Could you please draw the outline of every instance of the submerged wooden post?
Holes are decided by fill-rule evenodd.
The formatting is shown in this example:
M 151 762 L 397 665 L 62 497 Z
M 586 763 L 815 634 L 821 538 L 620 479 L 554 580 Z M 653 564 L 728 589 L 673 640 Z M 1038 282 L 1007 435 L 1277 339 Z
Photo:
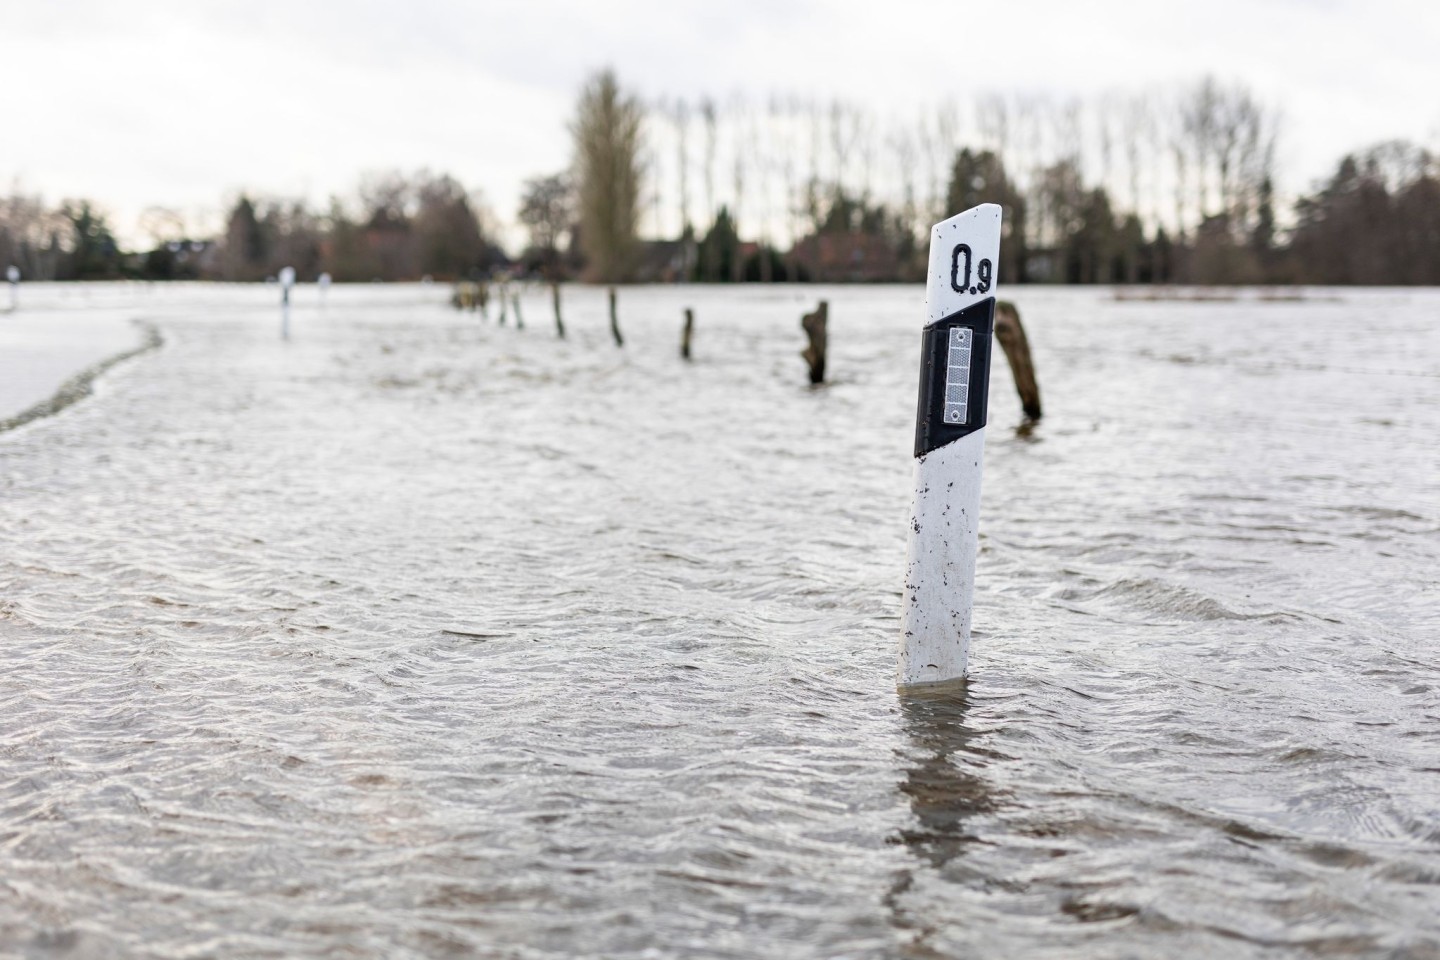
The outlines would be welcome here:
M 557 331 L 557 334 L 560 339 L 565 339 L 565 330 L 562 317 L 561 308 L 561 293 L 558 281 L 551 283 L 553 304 Z
M 931 232 L 915 449 L 915 492 L 909 533 L 897 681 L 902 688 L 963 678 L 967 668 L 978 541 L 978 527 L 992 336 L 996 303 L 994 292 L 1000 240 L 1001 206 L 985 203 L 936 225 Z
M 451 304 L 456 310 L 474 309 L 474 285 L 467 281 L 458 282 L 452 291 Z
M 682 333 L 680 353 L 682 358 L 687 361 L 691 360 L 691 346 L 694 322 L 694 317 L 692 308 L 685 308 L 684 313 L 685 319 Z
M 1041 399 L 1027 338 L 1016 307 L 1008 301 L 999 301 L 996 306 L 995 335 L 1006 355 L 1026 419 L 1030 421 L 1039 421 L 1042 415 Z
M 618 324 L 617 307 L 617 295 L 615 287 L 610 287 L 608 292 L 609 308 L 609 312 L 611 331 L 616 343 L 617 347 L 624 347 L 624 341 Z
M 802 327 L 808 336 L 809 344 L 801 354 L 808 364 L 810 385 L 816 385 L 824 383 L 828 342 L 827 328 L 828 322 L 828 301 L 820 301 L 816 310 L 802 316 Z

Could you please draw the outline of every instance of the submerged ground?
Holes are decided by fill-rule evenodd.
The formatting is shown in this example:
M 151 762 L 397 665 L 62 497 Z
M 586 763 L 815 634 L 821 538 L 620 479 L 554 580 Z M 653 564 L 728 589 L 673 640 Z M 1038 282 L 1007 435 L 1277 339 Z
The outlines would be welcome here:
M 166 343 L 105 373 L 93 397 L 0 437 L 0 955 L 181 956 L 1269 957 L 1437 957 L 1440 946 L 1440 292 L 1320 291 L 1307 302 L 1116 303 L 1105 290 L 1014 290 L 1034 346 L 1048 416 L 1026 437 L 1004 368 L 994 375 L 971 680 L 966 688 L 903 698 L 892 687 L 922 309 L 915 288 L 652 288 L 621 291 L 624 350 L 609 341 L 601 290 L 567 293 L 568 341 L 557 344 L 542 292 L 524 299 L 524 331 L 448 310 L 440 287 L 365 287 L 299 291 L 291 341 L 281 342 L 275 288 L 97 288 L 111 307 L 153 322 Z M 805 388 L 798 317 L 821 295 L 831 300 L 832 385 Z M 89 310 L 36 286 L 25 297 L 67 324 Z M 697 310 L 696 363 L 675 357 L 683 307 Z

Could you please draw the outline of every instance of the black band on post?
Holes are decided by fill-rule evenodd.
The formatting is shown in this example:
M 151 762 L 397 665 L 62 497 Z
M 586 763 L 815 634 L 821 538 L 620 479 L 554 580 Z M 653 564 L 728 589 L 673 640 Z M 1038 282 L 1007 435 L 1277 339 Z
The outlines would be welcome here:
M 990 359 L 996 300 L 991 296 L 927 327 L 923 335 L 915 450 L 917 458 L 980 429 L 986 425 Z

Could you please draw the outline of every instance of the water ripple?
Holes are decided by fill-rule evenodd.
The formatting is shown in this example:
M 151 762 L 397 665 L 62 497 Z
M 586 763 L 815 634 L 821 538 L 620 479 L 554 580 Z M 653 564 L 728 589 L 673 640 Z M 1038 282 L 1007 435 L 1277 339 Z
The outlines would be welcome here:
M 98 394 L 0 440 L 0 955 L 32 956 L 1195 957 L 1432 956 L 1440 939 L 1440 672 L 1435 663 L 1439 408 L 1408 372 L 1440 350 L 1390 333 L 1433 329 L 1435 295 L 1354 294 L 1345 304 L 1118 305 L 1086 291 L 1020 291 L 1051 418 L 1024 436 L 1005 370 L 995 373 L 972 681 L 903 698 L 891 688 L 913 411 L 914 291 L 893 288 L 724 292 L 661 288 L 623 292 L 624 353 L 609 344 L 603 290 L 567 295 L 569 341 L 551 339 L 537 291 L 524 334 L 448 311 L 419 288 L 336 288 L 328 309 L 297 308 L 292 343 L 279 342 L 268 290 L 175 287 L 143 305 L 167 349 L 109 371 Z M 836 382 L 815 392 L 802 385 L 797 317 L 817 295 L 831 298 Z M 697 308 L 697 363 L 674 358 L 682 307 Z M 1374 353 L 1346 380 L 1356 323 Z

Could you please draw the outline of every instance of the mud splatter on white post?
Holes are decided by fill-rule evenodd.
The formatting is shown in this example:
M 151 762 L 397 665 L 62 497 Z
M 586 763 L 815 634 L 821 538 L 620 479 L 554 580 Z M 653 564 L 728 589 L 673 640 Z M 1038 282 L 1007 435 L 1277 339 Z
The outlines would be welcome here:
M 978 538 L 978 521 L 1001 219 L 1001 206 L 984 203 L 934 226 L 931 236 L 915 450 L 915 494 L 910 528 L 897 682 L 902 687 L 944 682 L 966 675 Z
M 281 329 L 282 339 L 288 340 L 290 335 L 290 303 L 291 293 L 295 280 L 295 272 L 292 267 L 286 266 L 279 272 L 279 279 L 282 289 L 282 322 Z
M 7 267 L 6 276 L 8 282 L 10 294 L 10 312 L 18 311 L 18 289 L 21 276 L 18 267 L 13 264 Z

